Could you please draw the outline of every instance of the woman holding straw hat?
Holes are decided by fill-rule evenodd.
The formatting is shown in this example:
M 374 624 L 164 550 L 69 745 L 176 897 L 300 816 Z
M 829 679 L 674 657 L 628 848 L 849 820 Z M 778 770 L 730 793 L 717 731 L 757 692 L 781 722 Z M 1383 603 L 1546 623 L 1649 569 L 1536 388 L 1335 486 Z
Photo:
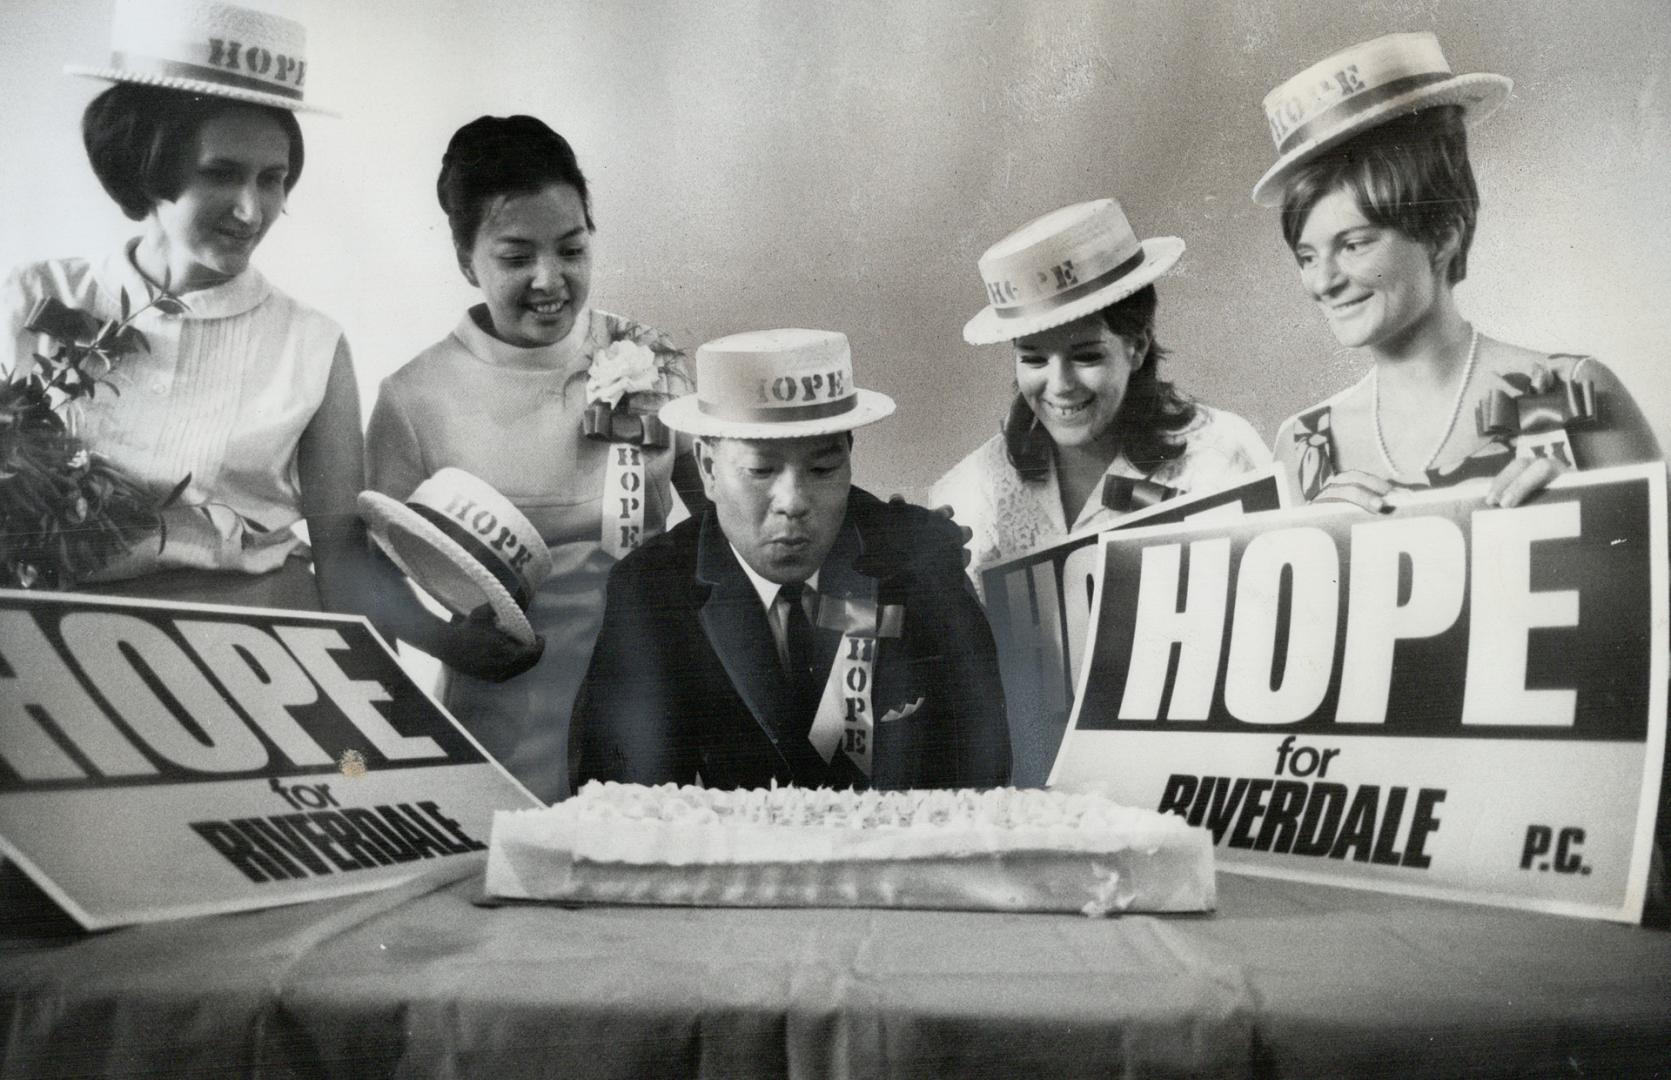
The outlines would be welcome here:
M 1000 433 L 975 450 L 936 483 L 930 502 L 952 507 L 956 520 L 971 531 L 971 572 L 1079 532 L 1110 527 L 1125 511 L 1174 493 L 1217 489 L 1270 461 L 1262 441 L 1242 417 L 1190 400 L 1159 375 L 1165 352 L 1156 339 L 1156 281 L 1185 251 L 1182 239 L 1162 237 L 1139 241 L 1117 201 L 1104 199 L 1066 207 L 1030 222 L 990 248 L 978 261 L 990 303 L 963 330 L 970 344 L 1013 343 L 1017 393 Z
M 538 653 L 479 623 L 450 626 L 424 612 L 391 569 L 374 559 L 355 509 L 364 461 L 356 385 L 348 346 L 337 323 L 270 285 L 250 261 L 302 174 L 305 150 L 296 112 L 306 110 L 306 31 L 293 20 L 206 0 L 117 0 L 109 66 L 66 70 L 114 82 L 85 109 L 82 135 L 99 182 L 142 232 L 97 260 L 58 259 L 21 267 L 7 278 L 1 298 L 0 365 L 11 393 L 71 414 L 52 439 L 32 439 L 7 429 L 3 553 L 17 582 L 210 603 L 372 613 L 383 628 L 486 675 L 504 676 Z M 80 490 L 74 518 L 58 543 L 43 545 L 13 504 L 43 490 Z M 127 523 L 113 521 L 98 502 L 125 491 Z M 97 552 L 75 548 L 77 529 L 106 538 Z M 40 579 L 52 550 L 81 556 L 63 559 Z M 290 527 L 305 518 L 308 528 L 311 552 Z M 79 445 L 66 461 L 46 463 L 43 457 Z
M 1343 501 L 1377 512 L 1395 488 L 1443 486 L 1489 476 L 1488 504 L 1516 506 L 1567 469 L 1658 459 L 1657 442 L 1631 395 L 1607 367 L 1586 356 L 1544 353 L 1487 337 L 1462 316 L 1454 292 L 1464 278 L 1480 202 L 1467 147 L 1466 125 L 1487 117 L 1507 97 L 1512 82 L 1496 74 L 1453 75 L 1432 33 L 1391 34 L 1334 54 L 1275 89 L 1263 103 L 1279 157 L 1254 188 L 1254 200 L 1281 209 L 1282 232 L 1298 263 L 1301 282 L 1341 344 L 1362 349 L 1372 363 L 1363 380 L 1282 424 L 1274 451 L 1306 500 Z
M 551 801 L 567 793 L 566 745 L 570 712 L 601 624 L 605 581 L 616 560 L 663 530 L 672 512 L 675 477 L 686 505 L 698 505 L 701 489 L 688 446 L 655 419 L 660 403 L 693 387 L 685 355 L 663 333 L 590 306 L 593 218 L 588 183 L 567 140 L 536 118 L 483 116 L 459 128 L 448 145 L 437 182 L 438 201 L 447 215 L 460 273 L 483 294 L 447 335 L 384 381 L 367 431 L 371 486 L 401 500 L 439 468 L 462 468 L 502 492 L 529 521 L 551 558 L 551 571 L 533 592 L 527 618 L 546 641 L 544 657 L 530 673 L 501 687 L 449 670 L 442 690 L 445 703 L 493 755 L 536 794 Z

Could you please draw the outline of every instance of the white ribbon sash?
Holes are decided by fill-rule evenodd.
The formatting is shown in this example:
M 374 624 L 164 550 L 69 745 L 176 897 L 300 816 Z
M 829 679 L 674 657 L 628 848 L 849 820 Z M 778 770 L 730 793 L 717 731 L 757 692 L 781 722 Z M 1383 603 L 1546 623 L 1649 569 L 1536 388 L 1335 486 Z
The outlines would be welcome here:
M 843 638 L 834 659 L 808 738 L 827 764 L 839 748 L 867 777 L 871 777 L 875 721 L 872 706 L 875 658 L 882 638 L 901 636 L 904 610 L 900 605 L 886 605 L 879 612 L 873 599 L 820 597 L 817 625 L 843 631 Z
M 611 443 L 607 448 L 608 455 L 604 488 L 601 500 L 601 539 L 604 550 L 613 558 L 618 560 L 641 545 L 644 539 L 645 495 L 645 466 L 642 448 L 633 444 Z

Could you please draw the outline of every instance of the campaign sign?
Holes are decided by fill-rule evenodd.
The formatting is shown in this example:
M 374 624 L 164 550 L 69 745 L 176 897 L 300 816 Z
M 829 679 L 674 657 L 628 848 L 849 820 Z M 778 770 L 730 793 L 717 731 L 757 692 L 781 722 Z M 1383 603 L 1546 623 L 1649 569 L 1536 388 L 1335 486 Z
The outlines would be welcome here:
M 987 614 L 997 646 L 1011 732 L 1013 784 L 1026 788 L 1044 784 L 1067 726 L 1090 611 L 1100 532 L 1084 532 L 1052 546 L 980 569 Z M 1219 518 L 1276 509 L 1287 504 L 1286 491 L 1274 469 L 1266 469 L 1235 486 L 1212 492 L 1179 496 L 1124 515 L 1114 527 L 1120 529 Z
M 0 850 L 87 929 L 278 904 L 386 887 L 447 860 L 482 859 L 494 810 L 541 806 L 408 677 L 364 620 L 330 615 L 0 591 Z
M 1101 785 L 1123 802 L 1178 814 L 1211 831 L 1224 869 L 1631 921 L 1640 919 L 1664 752 L 1667 666 L 1665 467 L 1658 463 L 1567 475 L 1522 508 L 1488 508 L 1485 481 L 1405 498 L 1394 513 L 1373 516 L 1351 507 L 1297 509 L 1235 521 L 1114 533 L 1102 539 L 1096 612 L 1073 721 L 1050 779 L 1053 786 Z

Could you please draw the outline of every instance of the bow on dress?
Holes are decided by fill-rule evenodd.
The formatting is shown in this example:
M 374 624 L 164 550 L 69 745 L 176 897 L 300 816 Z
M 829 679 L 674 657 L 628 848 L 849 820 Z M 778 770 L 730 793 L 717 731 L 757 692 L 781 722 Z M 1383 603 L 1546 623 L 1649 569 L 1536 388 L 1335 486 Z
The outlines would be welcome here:
M 655 415 L 639 414 L 618 410 L 602 400 L 589 405 L 582 417 L 582 433 L 587 438 L 606 442 L 638 445 L 648 449 L 660 449 L 669 446 L 671 441 L 669 430 Z
M 1127 513 L 1156 505 L 1180 494 L 1180 490 L 1146 479 L 1110 475 L 1105 478 L 1102 499 L 1105 508 L 1121 513 Z
M 1555 374 L 1551 385 L 1541 393 L 1530 393 L 1530 382 L 1520 375 L 1515 378 L 1516 383 L 1525 382 L 1525 387 L 1517 394 L 1502 390 L 1492 390 L 1476 405 L 1476 424 L 1480 435 L 1506 446 L 1517 445 L 1522 438 L 1540 436 L 1577 427 L 1593 426 L 1598 418 L 1597 393 L 1593 383 L 1585 379 L 1568 379 Z M 1577 464 L 1566 459 L 1564 448 L 1557 445 L 1550 448 L 1565 465 Z
M 1590 427 L 1598 421 L 1598 394 L 1591 381 L 1552 375 L 1552 383 L 1543 392 L 1531 393 L 1532 381 L 1528 375 L 1513 373 L 1503 377 L 1509 389 L 1492 389 L 1475 405 L 1476 428 L 1484 444 L 1466 457 L 1443 470 L 1431 470 L 1427 476 L 1432 486 L 1448 486 L 1471 479 L 1495 477 L 1516 454 L 1546 456 L 1568 466 L 1576 467 L 1565 439 L 1554 437 L 1574 428 Z

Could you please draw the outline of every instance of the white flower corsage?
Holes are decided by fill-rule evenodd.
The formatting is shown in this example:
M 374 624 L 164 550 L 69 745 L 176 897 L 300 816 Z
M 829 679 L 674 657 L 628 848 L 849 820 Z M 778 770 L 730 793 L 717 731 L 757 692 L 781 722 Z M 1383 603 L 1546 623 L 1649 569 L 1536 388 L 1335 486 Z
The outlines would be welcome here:
M 627 394 L 654 390 L 659 374 L 655 354 L 651 348 L 633 341 L 623 339 L 614 342 L 597 352 L 588 371 L 586 389 L 588 404 L 602 402 L 614 409 Z

